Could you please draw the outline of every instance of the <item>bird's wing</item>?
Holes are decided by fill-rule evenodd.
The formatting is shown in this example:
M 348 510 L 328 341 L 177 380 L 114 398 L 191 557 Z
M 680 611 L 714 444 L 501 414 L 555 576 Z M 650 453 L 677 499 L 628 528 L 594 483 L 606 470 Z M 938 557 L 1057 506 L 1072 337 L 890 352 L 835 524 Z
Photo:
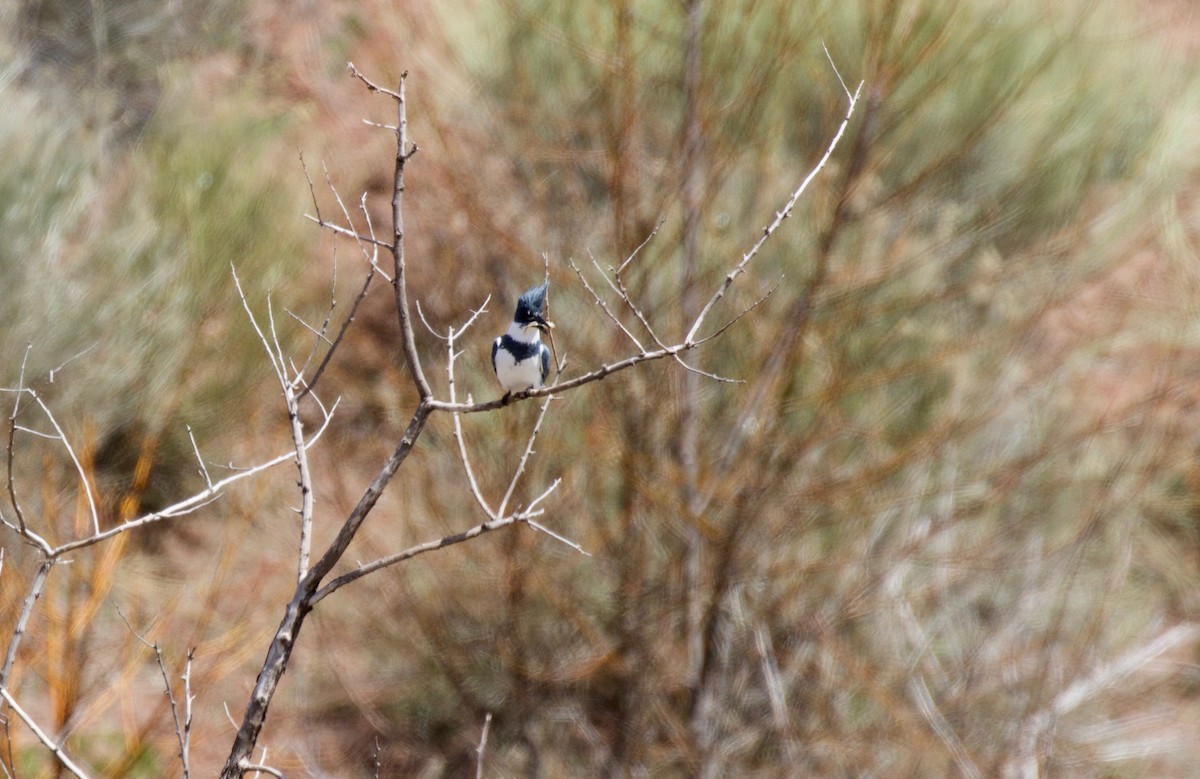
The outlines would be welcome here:
M 543 385 L 548 376 L 550 367 L 550 353 L 548 348 L 543 343 L 540 350 L 541 356 L 541 373 Z
M 501 338 L 499 337 L 495 339 L 492 346 L 491 359 L 494 373 L 497 370 L 496 365 L 496 356 L 500 346 L 501 342 Z

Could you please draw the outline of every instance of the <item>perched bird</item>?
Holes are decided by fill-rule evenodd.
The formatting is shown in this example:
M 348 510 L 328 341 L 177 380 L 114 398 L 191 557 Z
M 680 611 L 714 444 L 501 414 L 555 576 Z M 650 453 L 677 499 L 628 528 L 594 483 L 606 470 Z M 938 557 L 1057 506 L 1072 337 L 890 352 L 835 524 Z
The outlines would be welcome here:
M 555 325 L 543 318 L 548 283 L 525 291 L 518 299 L 513 320 L 506 333 L 495 340 L 492 349 L 492 365 L 499 381 L 508 394 L 542 387 L 549 373 L 550 365 L 550 351 L 541 340 L 541 333 L 547 331 Z

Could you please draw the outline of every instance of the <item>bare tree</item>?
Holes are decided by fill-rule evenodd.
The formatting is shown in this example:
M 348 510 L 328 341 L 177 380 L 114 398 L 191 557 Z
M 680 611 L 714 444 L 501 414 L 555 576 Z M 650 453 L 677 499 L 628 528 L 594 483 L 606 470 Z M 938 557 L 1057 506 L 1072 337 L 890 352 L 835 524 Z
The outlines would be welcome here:
M 487 299 L 458 326 L 439 334 L 426 323 L 431 334 L 445 343 L 445 395 L 436 393 L 419 356 L 411 295 L 407 287 L 403 211 L 405 168 L 419 150 L 408 138 L 404 75 L 394 91 L 369 80 L 351 64 L 350 72 L 371 91 L 394 101 L 397 124 L 386 127 L 396 138 L 389 238 L 378 238 L 363 197 L 359 202 L 365 225 L 359 228 L 337 190 L 330 184 L 342 218 L 329 220 L 317 209 L 311 220 L 336 234 L 353 239 L 368 264 L 363 284 L 338 332 L 330 333 L 330 316 L 318 328 L 300 321 L 315 336 L 312 348 L 299 365 L 284 352 L 269 296 L 265 316 L 256 314 L 234 267 L 233 275 L 241 303 L 274 371 L 284 403 L 292 445 L 289 451 L 219 479 L 212 476 L 194 436 L 189 435 L 204 488 L 166 507 L 103 527 L 98 507 L 99 487 L 35 383 L 27 380 L 23 361 L 17 386 L 0 388 L 13 399 L 7 425 L 5 482 L 11 511 L 0 515 L 3 528 L 34 550 L 40 561 L 29 582 L 0 667 L 0 694 L 6 707 L 20 719 L 67 772 L 83 778 L 89 773 L 63 749 L 62 738 L 43 729 L 9 686 L 22 640 L 48 578 L 74 552 L 108 542 L 160 522 L 193 513 L 221 497 L 234 484 L 290 461 L 296 468 L 300 497 L 295 586 L 270 645 L 221 774 L 227 779 L 253 771 L 283 775 L 253 755 L 272 700 L 294 651 L 307 615 L 328 596 L 349 583 L 422 554 L 464 542 L 501 528 L 523 524 L 586 555 L 579 544 L 539 522 L 559 479 L 537 489 L 536 497 L 522 505 L 514 498 L 553 398 L 644 363 L 668 358 L 696 379 L 730 381 L 687 364 L 681 356 L 713 341 L 761 303 L 761 299 L 716 327 L 706 325 L 732 284 L 791 213 L 799 198 L 833 154 L 854 112 L 862 88 L 847 93 L 847 112 L 825 153 L 741 256 L 731 261 L 726 274 L 703 305 L 689 303 L 680 333 L 668 338 L 652 327 L 624 276 L 652 234 L 616 267 L 595 268 L 604 286 L 598 292 L 588 274 L 573 265 L 577 277 L 611 325 L 623 333 L 633 350 L 627 355 L 572 375 L 560 357 L 555 382 L 545 387 L 481 402 L 459 397 L 454 380 L 460 338 L 485 310 Z M 391 282 L 404 362 L 418 398 L 403 434 L 329 544 L 313 558 L 314 478 L 307 454 L 331 424 L 338 403 L 324 404 L 315 390 L 376 276 Z M 484 517 L 462 531 L 404 549 L 335 573 L 345 554 L 391 480 L 417 444 L 428 420 L 437 412 L 451 415 L 466 485 Z M 86 528 L 71 537 L 56 539 L 44 517 L 27 516 L 14 468 L 23 436 L 49 440 L 60 446 L 76 473 L 89 518 Z M 539 412 L 506 488 L 498 498 L 490 498 L 477 479 L 462 424 L 463 415 L 493 411 L 534 398 L 541 401 Z M 170 705 L 184 777 L 190 774 L 189 749 L 194 695 L 191 683 L 192 654 L 189 650 L 177 699 L 160 646 L 133 634 L 154 651 Z M 312 432 L 307 431 L 300 404 L 313 406 L 319 420 Z M 390 270 L 379 264 L 380 249 L 391 255 Z M 478 746 L 481 770 L 487 728 Z
M 752 305 L 710 332 L 702 333 L 707 317 L 766 242 L 789 215 L 805 189 L 830 158 L 854 112 L 862 85 L 852 94 L 847 91 L 847 113 L 825 153 L 747 251 L 734 264 L 700 310 L 686 322 L 685 334 L 675 340 L 665 339 L 653 329 L 626 285 L 622 273 L 638 258 L 637 248 L 617 267 L 608 269 L 603 278 L 613 295 L 608 299 L 596 292 L 578 267 L 575 272 L 606 316 L 634 345 L 633 354 L 574 376 L 564 377 L 561 363 L 556 381 L 548 386 L 486 402 L 459 401 L 455 387 L 456 342 L 484 310 L 487 300 L 457 328 L 450 328 L 443 338 L 446 344 L 447 398 L 437 399 L 418 354 L 406 280 L 403 209 L 405 167 L 419 149 L 408 140 L 404 75 L 395 91 L 372 82 L 350 64 L 350 70 L 370 91 L 390 97 L 396 104 L 396 148 L 392 198 L 392 241 L 382 244 L 372 231 L 358 232 L 343 207 L 346 225 L 328 221 L 318 213 L 312 218 L 322 226 L 356 240 L 375 273 L 377 253 L 381 245 L 392 255 L 392 286 L 405 363 L 419 398 L 404 434 L 316 564 L 305 570 L 307 550 L 302 548 L 300 578 L 272 642 L 222 775 L 223 779 L 237 778 L 252 767 L 250 760 L 270 704 L 307 614 L 325 597 L 363 576 L 431 551 L 448 547 L 513 524 L 525 524 L 583 552 L 579 545 L 550 530 L 535 520 L 545 512 L 542 504 L 560 483 L 556 479 L 525 506 L 514 506 L 512 499 L 553 397 L 646 362 L 670 358 L 688 372 L 723 380 L 686 364 L 680 356 L 723 334 L 731 325 L 759 304 Z M 416 444 L 430 416 L 436 412 L 450 413 L 468 486 L 487 519 L 463 531 L 399 551 L 329 578 L 388 484 Z M 461 425 L 461 415 L 490 411 L 536 397 L 544 401 L 504 496 L 495 504 L 486 498 L 475 477 Z M 301 372 L 287 373 L 278 346 L 259 331 L 277 369 L 297 442 L 304 439 L 293 394 L 305 383 Z M 300 489 L 306 500 L 311 494 L 311 483 L 301 465 Z M 302 539 L 311 523 L 310 514 L 302 518 Z M 297 445 L 297 463 L 303 463 L 302 446 Z M 633 333 L 640 325 L 642 339 Z

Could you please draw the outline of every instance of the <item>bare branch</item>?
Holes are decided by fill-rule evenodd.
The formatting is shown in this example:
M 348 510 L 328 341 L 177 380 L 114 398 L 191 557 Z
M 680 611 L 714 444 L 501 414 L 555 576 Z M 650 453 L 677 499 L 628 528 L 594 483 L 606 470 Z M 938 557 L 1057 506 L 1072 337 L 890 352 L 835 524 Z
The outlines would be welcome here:
M 498 516 L 496 512 L 492 510 L 479 487 L 478 482 L 471 465 L 462 428 L 460 414 L 452 414 L 453 432 L 458 448 L 460 460 L 463 465 L 469 488 L 473 497 L 484 512 L 490 519 L 494 519 Z M 457 356 L 454 351 L 456 332 L 451 327 L 446 338 L 448 346 L 447 366 L 448 392 L 452 403 L 456 401 L 456 387 L 454 371 Z M 474 320 L 474 315 L 467 324 Z M 465 324 L 463 330 L 467 329 Z
M 742 379 L 733 379 L 699 369 L 687 364 L 677 353 L 673 357 L 674 361 L 687 371 L 722 383 L 741 384 L 747 383 Z
M 364 118 L 362 120 L 364 124 L 370 126 L 395 132 L 398 128 L 393 125 L 389 125 L 385 123 L 379 123 Z
M 197 445 L 191 426 L 187 425 L 186 427 L 199 467 L 200 472 L 204 479 L 207 487 L 212 488 L 212 481 L 206 467 Z
M 343 226 L 322 219 L 309 214 L 303 214 L 304 218 L 308 219 L 323 228 L 328 229 L 336 233 L 348 236 L 359 242 L 365 243 L 384 248 L 390 248 L 390 245 L 386 242 L 367 235 L 363 235 Z
M 535 530 L 545 534 L 566 545 L 583 555 L 591 557 L 591 553 L 587 552 L 581 545 L 561 535 L 530 519 L 525 519 L 524 523 Z
M 618 274 L 624 271 L 627 266 L 636 258 L 644 247 L 655 237 L 665 220 L 660 220 L 649 234 L 630 254 L 621 264 L 616 271 Z
M 767 240 L 790 214 L 799 198 L 819 172 L 823 169 L 840 141 L 857 105 L 864 82 L 860 82 L 855 92 L 850 98 L 849 105 L 844 118 L 822 157 L 793 193 L 781 211 L 777 212 L 773 221 L 763 229 L 762 234 L 725 278 L 723 282 L 701 310 L 684 339 L 685 344 L 693 344 L 697 334 L 709 312 L 725 294 L 737 276 L 744 272 L 747 265 L 757 254 Z
M 189 769 L 190 740 L 192 720 L 192 707 L 195 696 L 192 694 L 190 684 L 193 658 L 195 653 L 195 646 L 188 650 L 186 657 L 185 670 L 182 676 L 184 699 L 184 713 L 182 734 L 180 741 L 181 758 L 183 766 L 184 777 L 187 778 Z
M 190 672 L 194 649 L 188 650 L 186 669 L 182 677 L 184 684 L 184 706 L 185 712 L 181 721 L 178 704 L 175 698 L 160 645 L 156 642 L 151 643 L 136 631 L 118 607 L 117 613 L 132 635 L 155 653 L 156 661 L 164 683 L 164 692 L 168 699 L 177 739 L 182 768 L 182 777 L 186 779 L 190 776 L 189 751 L 191 716 Z
M 610 267 L 614 278 L 608 278 L 601 270 L 601 275 L 640 322 L 646 331 L 661 349 L 667 345 L 660 339 L 641 310 L 634 302 L 631 295 L 626 288 L 619 271 Z M 598 271 L 600 266 L 593 259 Z
M 31 396 L 41 409 L 55 430 L 58 438 L 66 450 L 82 483 L 84 492 L 87 499 L 94 532 L 99 532 L 99 515 L 95 500 L 93 487 L 78 457 L 60 425 L 47 405 L 36 391 L 31 388 L 25 388 L 25 392 Z
M 273 301 L 269 290 L 266 296 L 266 306 L 268 317 L 268 326 L 271 337 L 271 347 L 273 347 L 278 364 L 280 367 L 281 383 L 292 384 L 294 380 L 287 380 L 287 367 L 289 363 L 283 352 L 277 333 L 273 312 Z
M 281 386 L 287 385 L 287 380 L 284 373 L 286 364 L 277 360 L 271 345 L 260 327 L 249 305 L 248 300 L 242 288 L 235 267 L 231 261 L 231 272 L 239 298 L 252 326 L 266 351 L 274 371 Z
M 49 571 L 56 562 L 52 557 L 44 560 L 39 567 L 23 605 L 19 616 L 10 638 L 3 665 L 0 669 L 0 687 L 7 685 L 19 646 L 35 603 L 41 596 Z
M 393 238 L 391 247 L 394 263 L 393 283 L 396 307 L 405 361 L 420 397 L 424 400 L 432 397 L 432 392 L 425 376 L 416 347 L 408 301 L 403 229 L 403 216 L 404 170 L 406 162 L 416 151 L 416 147 L 410 152 L 405 152 L 408 144 L 405 98 L 406 72 L 401 75 L 398 93 L 384 92 L 393 96 L 397 103 L 398 122 L 392 203 Z M 375 91 L 383 91 L 360 74 L 350 63 L 350 68 L 353 74 Z
M 118 535 L 155 522 L 193 512 L 220 497 L 224 489 L 230 485 L 280 464 L 295 460 L 295 451 L 289 451 L 263 463 L 244 469 L 214 483 L 210 487 L 161 510 L 130 520 L 86 538 L 66 543 L 52 549 L 49 554 L 54 557 L 59 557 L 68 552 L 80 548 L 90 546 Z M 323 424 L 305 443 L 305 449 L 310 448 L 320 439 L 332 419 L 333 408 Z
M 54 383 L 56 374 L 62 371 L 67 365 L 95 349 L 99 344 L 97 342 L 76 353 L 76 354 L 68 358 L 59 365 L 48 372 L 47 377 L 49 383 Z
M 349 312 L 340 329 L 307 385 L 298 396 L 298 401 L 310 393 L 323 374 L 350 326 L 355 320 L 357 309 L 366 295 L 377 268 L 373 263 L 371 269 L 366 276 L 362 287 L 351 306 Z
M 299 154 L 299 158 L 305 178 L 307 182 L 316 215 L 316 220 L 320 225 L 324 221 L 321 215 L 319 203 L 315 194 L 315 188 L 303 156 L 303 150 Z
M 484 755 L 493 714 L 489 711 L 486 715 L 478 746 L 476 748 L 477 759 L 476 764 L 476 779 L 482 779 L 484 767 Z
M 414 301 L 420 320 L 431 335 L 441 340 L 446 340 L 446 338 L 438 333 L 429 322 L 424 313 L 419 299 Z
M 555 399 L 552 395 L 546 397 L 540 409 L 534 426 L 528 438 L 520 460 L 504 496 L 500 503 L 496 513 L 500 516 L 504 515 L 520 478 L 523 474 L 529 458 L 533 451 L 533 446 L 545 417 L 550 404 Z
M 596 304 L 600 306 L 609 319 L 621 330 L 640 352 L 644 352 L 645 348 L 641 343 L 610 309 L 605 301 L 595 292 L 578 266 L 572 260 L 569 264 L 579 278 L 585 289 L 589 293 Z M 592 264 L 596 264 L 594 258 Z
M 848 99 L 853 102 L 855 98 L 850 92 L 846 84 L 831 56 L 828 49 L 822 40 L 822 47 L 832 68 Z
M 13 410 L 9 418 L 9 427 L 6 445 L 6 458 L 7 486 L 10 500 L 16 515 L 19 532 L 24 536 L 27 532 L 27 528 L 25 518 L 16 494 L 14 476 L 14 439 L 17 428 L 16 419 L 20 411 L 20 404 L 24 387 L 24 377 L 26 364 L 31 348 L 31 344 L 27 344 L 21 363 L 17 391 L 14 396 Z
M 378 251 L 380 247 L 390 249 L 391 245 L 377 239 L 370 217 L 370 213 L 365 204 L 366 196 L 365 191 L 360 197 L 359 206 L 364 216 L 368 229 L 368 235 L 362 238 L 354 229 L 353 221 L 348 210 L 327 169 L 322 165 L 327 185 L 332 193 L 354 237 L 366 261 L 390 282 L 393 280 L 378 265 Z M 367 244 L 371 246 L 370 253 L 366 248 Z
M 431 399 L 425 405 L 433 411 L 467 413 L 478 413 L 497 409 L 527 399 L 543 397 L 571 390 L 577 387 L 597 381 L 639 364 L 664 358 L 694 348 L 695 345 L 677 344 L 666 348 L 640 353 L 610 364 L 605 364 L 589 372 L 565 381 L 539 388 L 511 394 L 491 401 L 476 403 L 453 403 Z
M 244 761 L 241 765 L 241 769 L 246 772 L 265 773 L 280 779 L 285 779 L 282 771 L 264 764 L 256 764 Z M 263 751 L 264 755 L 265 760 L 266 752 L 265 748 Z
M 52 753 L 62 766 L 72 774 L 80 779 L 88 779 L 89 775 L 85 772 L 63 751 L 58 742 L 43 731 L 32 718 L 16 701 L 6 687 L 0 685 L 0 696 L 34 734 L 37 739 Z
M 309 324 L 302 318 L 284 306 L 284 311 L 294 320 L 317 337 L 313 349 L 322 342 L 332 345 L 332 343 L 324 332 L 325 328 L 329 321 L 327 317 L 321 329 L 318 329 Z
M 524 522 L 531 516 L 541 515 L 541 511 L 527 512 L 498 519 L 492 519 L 463 531 L 432 541 L 426 542 L 362 565 L 330 581 L 316 592 L 308 601 L 309 608 L 313 607 L 330 594 L 344 586 L 375 571 L 395 565 L 422 554 L 450 547 L 519 522 Z
M 292 435 L 301 494 L 299 554 L 297 579 L 302 580 L 307 573 L 311 551 L 311 537 L 314 507 L 314 496 L 308 462 L 302 422 L 299 415 L 298 403 L 293 386 L 290 382 L 283 389 Z
M 743 310 L 711 334 L 696 341 L 696 345 L 698 346 L 718 337 L 735 324 L 746 315 L 753 311 L 773 295 L 781 283 L 783 277 L 781 276 L 780 281 L 752 304 Z
M 371 81 L 360 72 L 352 62 L 348 62 L 347 65 L 352 75 L 363 83 L 370 91 L 388 95 L 398 102 L 403 104 L 403 99 L 402 91 L 399 93 L 378 85 Z M 401 75 L 401 83 L 402 85 L 408 72 Z

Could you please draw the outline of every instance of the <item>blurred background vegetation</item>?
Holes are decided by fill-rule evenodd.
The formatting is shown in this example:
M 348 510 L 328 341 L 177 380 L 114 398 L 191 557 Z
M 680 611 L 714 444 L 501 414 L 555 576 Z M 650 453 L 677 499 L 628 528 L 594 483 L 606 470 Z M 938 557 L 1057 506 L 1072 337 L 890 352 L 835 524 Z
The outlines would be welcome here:
M 661 227 L 630 271 L 631 287 L 659 332 L 677 333 L 696 293 L 706 297 L 820 156 L 845 112 L 846 96 L 821 46 L 864 98 L 833 160 L 719 310 L 727 319 L 778 284 L 770 300 L 694 358 L 701 369 L 747 380 L 739 385 L 690 380 L 673 364 L 648 365 L 569 394 L 552 407 L 529 483 L 564 477 L 545 523 L 582 544 L 591 558 L 518 528 L 375 575 L 323 602 L 302 639 L 260 742 L 291 776 L 469 775 L 485 714 L 493 713 L 487 776 L 1107 775 L 1185 775 L 1196 763 L 1200 549 L 1196 417 L 1196 256 L 1197 20 L 1189 4 L 958 0 L 554 2 L 108 3 L 9 0 L 0 5 L 0 274 L 0 383 L 35 382 L 83 453 L 110 522 L 198 488 L 187 424 L 210 461 L 238 465 L 287 449 L 282 403 L 232 288 L 231 263 L 259 307 L 267 292 L 300 358 L 312 337 L 281 309 L 319 324 L 333 292 L 343 313 L 364 269 L 356 250 L 316 231 L 298 152 L 320 185 L 322 163 L 349 202 L 366 191 L 375 226 L 386 226 L 393 138 L 360 120 L 388 121 L 392 108 L 345 76 L 346 59 L 382 83 L 408 69 L 413 158 L 406 201 L 412 293 L 436 328 L 460 321 L 490 293 L 493 301 L 459 365 L 460 391 L 494 396 L 487 346 L 549 257 L 557 345 L 577 372 L 630 352 L 588 297 L 568 261 L 593 280 Z M 222 706 L 241 711 L 294 576 L 293 475 L 280 470 L 197 515 L 86 553 L 52 576 L 26 637 L 11 689 L 100 776 L 161 776 L 177 772 L 175 736 L 152 657 L 125 625 L 161 643 L 174 672 L 195 645 L 193 769 L 212 774 L 233 739 Z M 315 458 L 318 535 L 331 532 L 399 436 L 415 397 L 402 371 L 388 289 L 378 286 L 331 370 L 340 413 Z M 447 419 L 437 418 L 350 555 L 361 561 L 480 521 L 462 479 Z M 86 517 L 69 464 L 51 443 L 25 437 L 14 462 L 27 511 L 60 539 Z M 523 406 L 465 421 L 486 490 L 502 490 L 534 411 Z M 10 535 L 0 576 L 0 634 L 9 635 L 35 562 Z M 45 751 L 16 723 L 0 754 L 22 776 L 55 775 Z M 419 332 L 421 348 L 442 395 L 440 343 Z M 1193 635 L 1160 655 L 1137 652 L 1168 635 Z M 688 49 L 700 54 L 689 101 Z

